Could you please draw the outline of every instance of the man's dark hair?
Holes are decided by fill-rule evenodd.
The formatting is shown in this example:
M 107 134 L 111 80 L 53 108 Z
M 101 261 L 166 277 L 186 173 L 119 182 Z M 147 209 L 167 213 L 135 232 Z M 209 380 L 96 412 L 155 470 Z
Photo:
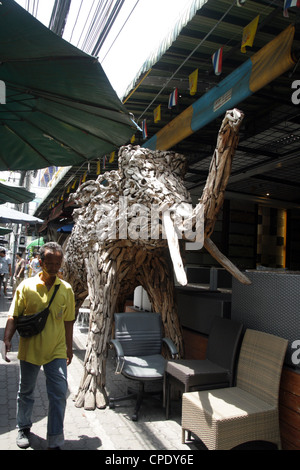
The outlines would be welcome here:
M 39 256 L 42 261 L 44 261 L 45 257 L 45 250 L 50 251 L 54 253 L 55 252 L 60 252 L 63 257 L 63 251 L 61 245 L 55 242 L 48 242 L 41 247 L 40 250 Z

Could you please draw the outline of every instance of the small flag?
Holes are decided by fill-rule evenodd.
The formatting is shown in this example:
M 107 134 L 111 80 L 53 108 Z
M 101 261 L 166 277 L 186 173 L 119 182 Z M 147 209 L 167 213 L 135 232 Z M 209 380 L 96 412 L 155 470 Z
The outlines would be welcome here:
M 101 171 L 101 167 L 100 160 L 98 160 L 97 163 L 97 167 L 96 174 L 99 175 L 100 175 Z
M 222 47 L 212 55 L 212 62 L 214 69 L 214 71 L 216 75 L 220 75 L 222 71 L 222 61 L 223 47 Z
M 154 123 L 156 123 L 160 121 L 161 119 L 161 105 L 157 106 L 154 110 Z
M 115 158 L 115 151 L 110 154 L 109 163 L 113 163 Z
M 131 137 L 130 142 L 132 145 L 135 141 L 135 134 Z
M 288 8 L 295 7 L 300 7 L 300 0 L 286 0 L 284 1 L 283 16 L 285 17 L 289 17 L 288 12 Z
M 189 75 L 189 83 L 190 95 L 195 95 L 197 91 L 198 73 L 198 69 L 197 69 Z
M 241 47 L 241 51 L 242 53 L 246 53 L 246 46 L 252 47 L 256 33 L 259 20 L 259 15 L 251 21 L 243 30 L 242 42 Z
M 146 119 L 144 119 L 142 123 L 142 127 L 143 139 L 147 139 L 148 136 L 147 131 L 147 126 Z
M 177 105 L 178 101 L 178 88 L 175 88 L 171 94 L 169 95 L 168 108 L 169 109 Z
M 79 186 L 86 181 L 87 172 L 84 172 L 84 173 L 81 177 L 80 181 Z

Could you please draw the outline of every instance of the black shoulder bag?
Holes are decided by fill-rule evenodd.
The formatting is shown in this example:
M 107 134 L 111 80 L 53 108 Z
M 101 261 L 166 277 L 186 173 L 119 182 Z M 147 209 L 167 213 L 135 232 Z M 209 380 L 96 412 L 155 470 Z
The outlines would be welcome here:
M 26 338 L 37 335 L 44 329 L 48 316 L 50 312 L 50 306 L 59 288 L 60 284 L 57 284 L 55 288 L 54 292 L 47 307 L 42 311 L 35 314 L 26 316 L 22 315 L 16 318 L 16 328 L 20 336 Z

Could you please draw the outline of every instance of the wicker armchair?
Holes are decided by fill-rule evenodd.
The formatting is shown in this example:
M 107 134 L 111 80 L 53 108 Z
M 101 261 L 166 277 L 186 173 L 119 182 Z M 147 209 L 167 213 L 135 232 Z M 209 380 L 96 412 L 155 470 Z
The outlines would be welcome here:
M 182 403 L 182 441 L 185 442 L 185 431 L 191 432 L 198 436 L 208 449 L 228 450 L 246 442 L 259 441 L 269 441 L 281 448 L 278 413 L 278 400 L 280 380 L 283 363 L 287 347 L 288 341 L 273 335 L 253 330 L 247 329 L 243 341 L 239 358 L 237 376 L 237 383 L 236 387 L 205 391 L 184 393 Z

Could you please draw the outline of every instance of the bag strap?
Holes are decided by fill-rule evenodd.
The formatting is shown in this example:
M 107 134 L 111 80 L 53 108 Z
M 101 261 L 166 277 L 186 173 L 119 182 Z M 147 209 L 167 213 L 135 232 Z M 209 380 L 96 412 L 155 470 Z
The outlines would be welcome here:
M 60 286 L 60 284 L 56 284 L 58 285 L 55 285 L 55 288 L 54 293 L 53 293 L 48 305 L 45 309 L 48 309 L 49 310 L 51 304 Z M 16 318 L 18 318 L 24 315 L 24 314 L 23 312 L 21 315 L 18 315 L 20 316 Z M 51 312 L 48 312 L 47 317 L 48 315 Z
M 56 285 L 55 284 L 55 288 L 54 293 L 53 293 L 47 308 L 50 308 L 50 306 L 60 286 L 60 284 Z

